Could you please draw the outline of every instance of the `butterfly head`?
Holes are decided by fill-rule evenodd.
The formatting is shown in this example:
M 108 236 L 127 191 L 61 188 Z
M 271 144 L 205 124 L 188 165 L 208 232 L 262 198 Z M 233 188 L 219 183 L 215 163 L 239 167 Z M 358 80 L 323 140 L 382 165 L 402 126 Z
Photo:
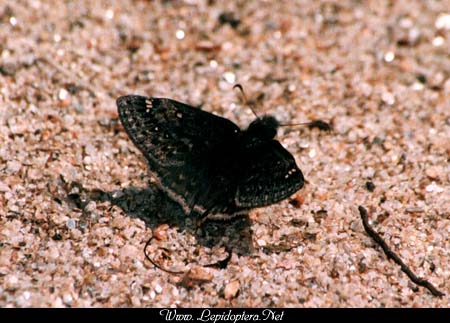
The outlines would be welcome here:
M 268 140 L 272 139 L 276 136 L 278 128 L 280 124 L 273 116 L 266 115 L 261 117 L 256 118 L 249 126 L 246 132 L 253 136 L 264 140 Z

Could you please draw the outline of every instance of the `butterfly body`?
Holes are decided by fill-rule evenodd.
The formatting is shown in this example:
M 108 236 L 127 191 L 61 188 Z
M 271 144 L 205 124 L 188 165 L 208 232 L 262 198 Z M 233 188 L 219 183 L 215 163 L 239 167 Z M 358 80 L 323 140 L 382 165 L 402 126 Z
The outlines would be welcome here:
M 204 216 L 213 215 L 231 216 L 256 207 L 267 206 L 288 197 L 303 187 L 304 178 L 292 155 L 274 139 L 279 125 L 275 117 L 265 116 L 255 119 L 245 131 L 229 120 L 170 99 L 128 95 L 118 99 L 117 104 L 121 121 L 130 138 L 148 160 L 150 170 L 158 185 L 170 197 L 181 205 L 186 213 L 199 212 Z

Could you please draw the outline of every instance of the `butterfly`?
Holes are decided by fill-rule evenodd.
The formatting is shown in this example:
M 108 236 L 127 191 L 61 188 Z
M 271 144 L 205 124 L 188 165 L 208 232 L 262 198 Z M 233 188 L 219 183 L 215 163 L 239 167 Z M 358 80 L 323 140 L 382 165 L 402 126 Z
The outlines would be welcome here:
M 247 212 L 251 209 L 270 205 L 278 202 L 292 195 L 304 186 L 304 178 L 292 155 L 275 138 L 280 124 L 272 115 L 258 117 L 243 131 L 232 121 L 177 101 L 166 98 L 158 98 L 135 95 L 128 95 L 117 98 L 119 117 L 129 137 L 147 159 L 150 171 L 158 187 L 181 206 L 186 214 L 191 215 L 197 213 L 202 218 L 214 218 L 225 219 Z

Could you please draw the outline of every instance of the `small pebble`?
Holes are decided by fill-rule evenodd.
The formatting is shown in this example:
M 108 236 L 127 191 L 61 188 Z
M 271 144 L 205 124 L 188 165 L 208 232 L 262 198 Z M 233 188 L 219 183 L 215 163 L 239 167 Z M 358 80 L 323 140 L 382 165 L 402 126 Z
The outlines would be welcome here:
M 107 9 L 105 13 L 105 15 L 106 19 L 111 20 L 114 18 L 114 10 L 112 9 Z
M 266 241 L 262 239 L 259 239 L 255 242 L 257 242 L 258 246 L 263 247 L 267 245 Z
M 16 18 L 16 17 L 13 16 L 9 18 L 9 22 L 12 26 L 16 26 L 18 22 Z
M 229 12 L 224 12 L 219 15 L 218 19 L 221 25 L 222 24 L 228 24 L 233 28 L 237 28 L 241 22 L 239 18 L 237 18 L 234 12 L 233 12 L 227 11 Z
M 439 178 L 440 172 L 437 167 L 430 167 L 425 170 L 425 174 L 430 178 L 435 180 Z
M 383 92 L 382 95 L 382 101 L 389 105 L 393 105 L 395 102 L 395 96 L 390 92 Z
M 225 72 L 223 75 L 223 79 L 224 77 L 225 81 L 231 84 L 234 84 L 236 81 L 236 75 L 234 73 L 230 72 Z
M 187 288 L 191 288 L 196 285 L 198 285 L 209 282 L 213 279 L 214 275 L 211 271 L 203 267 L 199 266 L 193 266 L 183 278 L 181 282 L 181 285 Z
M 72 229 L 76 228 L 76 224 L 75 220 L 71 219 L 69 219 L 66 224 L 67 228 Z
M 373 182 L 369 181 L 368 180 L 365 184 L 367 190 L 371 192 L 373 192 L 375 189 L 375 184 Z
M 435 25 L 436 29 L 443 29 L 450 30 L 450 13 L 444 13 L 439 15 L 435 22 Z
M 389 63 L 393 61 L 395 58 L 395 53 L 391 51 L 387 52 L 386 52 L 384 56 L 384 60 Z
M 154 235 L 155 239 L 162 241 L 167 239 L 167 231 L 169 227 L 170 226 L 166 224 L 162 224 L 155 228 L 153 232 L 153 237 Z
M 158 295 L 159 294 L 163 291 L 163 289 L 158 283 L 155 287 L 155 291 Z
M 433 46 L 438 47 L 443 45 L 444 43 L 444 38 L 442 36 L 438 36 L 432 39 L 434 40 L 432 42 Z
M 239 290 L 240 286 L 240 282 L 237 280 L 233 280 L 225 286 L 224 291 L 224 295 L 225 299 L 229 299 L 227 300 L 234 298 L 237 294 Z
M 21 169 L 22 165 L 20 162 L 16 161 L 8 161 L 6 167 L 6 171 L 10 173 L 16 173 Z
M 68 98 L 69 94 L 69 92 L 65 89 L 63 88 L 59 90 L 58 95 L 58 99 L 62 101 L 66 100 Z
M 290 202 L 294 207 L 299 208 L 304 204 L 304 198 L 302 194 L 298 193 L 297 193 L 294 198 Z
M 176 38 L 179 40 L 181 40 L 185 38 L 185 32 L 182 30 L 180 29 L 176 31 Z

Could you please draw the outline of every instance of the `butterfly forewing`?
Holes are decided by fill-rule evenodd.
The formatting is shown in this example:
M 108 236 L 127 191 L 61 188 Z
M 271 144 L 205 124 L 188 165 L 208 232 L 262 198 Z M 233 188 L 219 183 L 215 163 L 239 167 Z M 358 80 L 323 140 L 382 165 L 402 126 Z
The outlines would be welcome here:
M 170 99 L 150 98 L 142 96 L 131 95 L 118 98 L 119 117 L 128 134 L 135 144 L 151 162 L 163 165 L 180 162 L 186 162 L 186 156 L 203 152 L 209 150 L 211 146 L 219 144 L 239 132 L 238 126 L 228 120 L 182 103 Z
M 173 198 L 183 205 L 184 209 L 191 207 L 194 203 L 205 199 L 198 195 L 207 195 L 211 190 L 211 168 L 212 168 L 210 152 L 238 135 L 240 130 L 235 124 L 228 120 L 177 101 L 161 98 L 151 98 L 134 95 L 120 97 L 117 102 L 121 121 L 130 138 L 142 152 L 149 162 L 150 169 L 162 188 Z
M 238 207 L 249 208 L 264 206 L 275 203 L 288 197 L 304 186 L 304 178 L 302 172 L 297 166 L 294 158 L 279 142 L 275 140 L 265 141 L 244 148 L 245 154 L 242 160 L 242 167 L 243 171 L 238 186 L 235 198 L 235 202 Z

